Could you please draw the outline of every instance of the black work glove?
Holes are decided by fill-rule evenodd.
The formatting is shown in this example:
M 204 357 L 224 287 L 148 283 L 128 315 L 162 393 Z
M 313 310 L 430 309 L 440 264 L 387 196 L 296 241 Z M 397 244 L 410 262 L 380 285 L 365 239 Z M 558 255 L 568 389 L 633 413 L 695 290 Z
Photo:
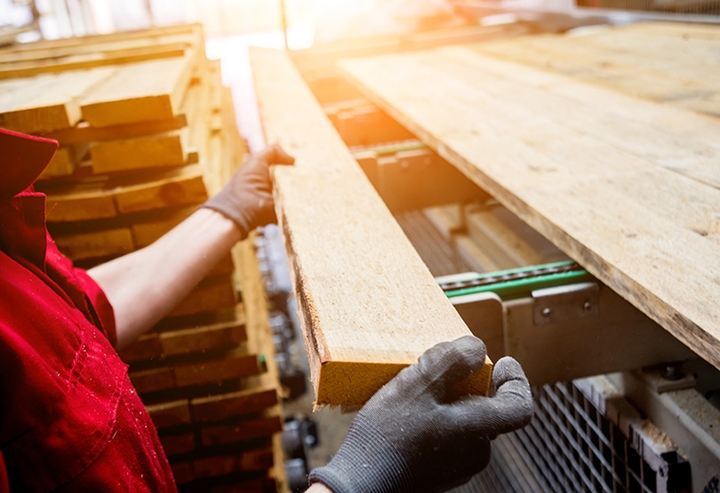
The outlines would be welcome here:
M 240 168 L 220 192 L 200 206 L 218 211 L 234 221 L 240 230 L 243 240 L 253 230 L 258 227 L 277 222 L 274 207 L 272 192 L 272 185 L 269 174 L 269 165 L 278 164 L 290 165 L 294 163 L 294 158 L 286 153 L 279 145 L 275 144 L 266 148 L 250 157 Z
M 328 465 L 311 471 L 309 483 L 321 482 L 335 493 L 426 492 L 441 492 L 462 484 L 487 466 L 490 456 L 490 441 L 498 435 L 525 426 L 533 415 L 533 402 L 530 387 L 519 363 L 508 357 L 500 359 L 494 367 L 493 382 L 497 390 L 494 397 L 468 396 L 453 400 L 448 394 L 454 385 L 481 368 L 485 360 L 486 350 L 483 341 L 472 336 L 466 336 L 451 342 L 438 344 L 424 353 L 416 364 L 404 369 L 369 400 L 354 419 L 345 440 Z

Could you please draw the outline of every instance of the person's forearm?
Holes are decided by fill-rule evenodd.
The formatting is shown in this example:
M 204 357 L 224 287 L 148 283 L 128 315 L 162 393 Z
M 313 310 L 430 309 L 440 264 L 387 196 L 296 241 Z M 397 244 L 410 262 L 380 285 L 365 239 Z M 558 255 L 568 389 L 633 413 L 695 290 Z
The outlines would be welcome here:
M 314 484 L 310 486 L 310 488 L 306 490 L 306 493 L 333 493 L 332 490 L 331 490 L 321 483 L 314 483 Z
M 240 232 L 233 221 L 222 214 L 211 209 L 201 208 L 179 225 L 150 246 L 88 270 L 88 274 L 100 285 L 114 309 L 119 349 L 125 347 L 169 313 L 222 258 L 241 237 Z

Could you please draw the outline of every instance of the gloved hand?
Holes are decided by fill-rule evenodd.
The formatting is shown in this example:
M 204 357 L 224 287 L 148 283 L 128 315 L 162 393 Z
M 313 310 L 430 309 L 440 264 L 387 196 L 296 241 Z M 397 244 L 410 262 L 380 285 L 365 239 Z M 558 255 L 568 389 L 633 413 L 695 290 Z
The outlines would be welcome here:
M 497 390 L 493 397 L 467 396 L 454 400 L 449 397 L 450 388 L 479 369 L 484 363 L 486 352 L 484 342 L 472 336 L 466 336 L 451 342 L 438 344 L 424 353 L 416 364 L 404 369 L 369 400 L 354 419 L 345 440 L 328 465 L 311 471 L 309 483 L 321 482 L 335 493 L 426 492 L 440 492 L 461 485 L 487 466 L 490 456 L 490 441 L 498 435 L 525 426 L 533 415 L 533 402 L 530 387 L 520 365 L 510 357 L 499 359 L 494 367 L 493 382 Z
M 266 148 L 250 157 L 240 168 L 220 192 L 200 206 L 221 212 L 235 222 L 240 230 L 243 240 L 253 230 L 258 227 L 277 222 L 274 207 L 272 192 L 272 185 L 269 174 L 269 166 L 273 164 L 290 165 L 294 163 L 294 158 L 286 153 L 279 145 L 275 144 Z

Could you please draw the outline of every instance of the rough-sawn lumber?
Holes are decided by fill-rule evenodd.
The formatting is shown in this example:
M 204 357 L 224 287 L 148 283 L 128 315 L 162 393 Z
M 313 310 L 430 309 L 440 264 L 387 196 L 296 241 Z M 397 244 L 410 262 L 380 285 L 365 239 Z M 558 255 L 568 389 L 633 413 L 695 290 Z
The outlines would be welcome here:
M 717 308 L 720 304 L 720 172 L 718 167 L 720 123 L 717 119 L 626 96 L 617 92 L 514 63 L 492 59 L 464 46 L 424 52 L 344 61 L 341 66 L 365 93 L 513 212 L 709 362 L 720 368 L 720 325 Z
M 350 407 L 362 404 L 404 367 L 416 362 L 423 352 L 438 343 L 471 334 L 469 330 L 443 293 L 401 229 L 357 164 L 285 53 L 258 49 L 250 52 L 256 90 L 266 141 L 279 143 L 297 159 L 294 167 L 274 167 L 276 210 L 283 232 L 311 365 L 311 377 L 315 386 L 317 405 L 340 405 Z M 486 365 L 469 380 L 473 392 L 487 392 L 492 365 L 488 359 Z

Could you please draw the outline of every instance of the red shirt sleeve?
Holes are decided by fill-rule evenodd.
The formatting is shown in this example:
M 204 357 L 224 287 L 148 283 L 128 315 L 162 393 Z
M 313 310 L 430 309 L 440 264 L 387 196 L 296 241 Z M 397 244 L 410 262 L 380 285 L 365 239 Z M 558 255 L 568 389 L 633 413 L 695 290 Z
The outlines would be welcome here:
M 117 347 L 117 338 L 114 311 L 109 301 L 99 285 L 82 269 L 74 267 L 72 261 L 60 253 L 49 234 L 47 236 L 46 269 L 50 277 L 59 284 L 72 301 L 75 306 L 85 312 L 86 316 L 109 340 L 113 347 Z
M 7 472 L 3 456 L 0 449 L 0 493 L 8 493 L 10 492 Z

